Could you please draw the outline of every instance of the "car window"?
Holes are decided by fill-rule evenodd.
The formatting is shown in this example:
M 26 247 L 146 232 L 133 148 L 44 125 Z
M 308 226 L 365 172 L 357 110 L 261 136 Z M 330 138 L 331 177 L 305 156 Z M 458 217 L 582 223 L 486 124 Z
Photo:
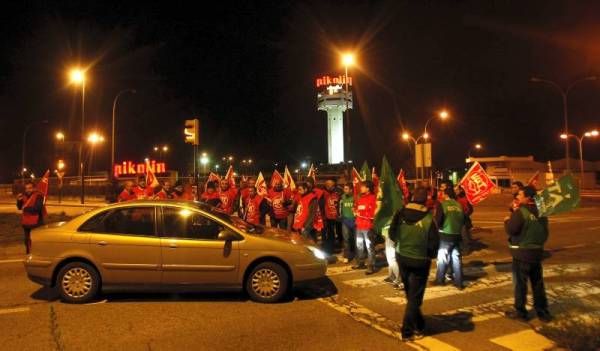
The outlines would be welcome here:
M 78 231 L 86 232 L 90 232 L 101 233 L 105 232 L 104 225 L 104 220 L 112 211 L 104 211 L 98 214 L 97 214 L 89 219 L 81 225 L 78 229 Z
M 113 210 L 102 222 L 103 224 L 103 232 L 106 233 L 127 234 L 131 235 L 154 236 L 155 234 L 154 221 L 155 223 L 154 214 L 155 214 L 154 207 L 127 207 Z
M 207 240 L 216 240 L 219 234 L 224 228 L 222 225 L 198 212 L 183 208 L 169 207 L 163 207 L 163 236 L 170 237 Z

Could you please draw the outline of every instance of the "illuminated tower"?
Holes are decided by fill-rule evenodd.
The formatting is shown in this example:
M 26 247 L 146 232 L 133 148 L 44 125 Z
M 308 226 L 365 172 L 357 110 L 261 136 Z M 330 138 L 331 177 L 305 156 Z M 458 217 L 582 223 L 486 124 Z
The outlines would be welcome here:
M 352 80 L 350 76 L 348 79 L 348 94 L 346 94 L 346 81 L 345 76 L 341 76 L 332 78 L 329 76 L 324 76 L 316 79 L 316 87 L 321 91 L 317 94 L 318 110 L 327 112 L 328 157 L 328 164 L 336 164 L 344 161 L 344 112 L 348 109 L 352 109 L 352 93 L 350 89 L 352 85 Z

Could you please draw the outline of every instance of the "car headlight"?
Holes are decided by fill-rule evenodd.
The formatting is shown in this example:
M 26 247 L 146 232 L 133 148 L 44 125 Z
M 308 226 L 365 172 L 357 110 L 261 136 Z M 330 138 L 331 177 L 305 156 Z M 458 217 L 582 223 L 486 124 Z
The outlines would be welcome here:
M 315 247 L 311 246 L 307 246 L 308 249 L 312 252 L 315 257 L 319 259 L 324 260 L 326 259 L 326 256 L 324 252 L 320 250 Z

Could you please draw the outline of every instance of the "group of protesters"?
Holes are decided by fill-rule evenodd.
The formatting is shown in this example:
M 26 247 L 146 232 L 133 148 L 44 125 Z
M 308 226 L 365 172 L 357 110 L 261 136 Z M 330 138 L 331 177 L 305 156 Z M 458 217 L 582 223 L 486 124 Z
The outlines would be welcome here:
M 340 186 L 335 178 L 328 178 L 322 187 L 316 185 L 314 176 L 309 178 L 296 184 L 294 190 L 281 178 L 272 180 L 267 188 L 263 178 L 260 185 L 253 178 L 242 181 L 239 188 L 229 179 L 208 180 L 200 194 L 196 193 L 190 184 L 164 182 L 158 186 L 147 187 L 145 178 L 140 178 L 136 184 L 128 180 L 118 196 L 119 202 L 137 199 L 162 199 L 199 200 L 214 206 L 215 210 L 237 216 L 254 225 L 267 225 L 267 217 L 271 227 L 294 231 L 313 244 L 319 244 L 331 263 L 336 261 L 336 253 L 342 253 L 344 263 L 354 262 L 351 269 L 364 271 L 369 276 L 377 271 L 377 245 L 382 242 L 389 272 L 384 281 L 395 288 L 404 290 L 407 302 L 401 333 L 404 340 L 413 340 L 424 336 L 425 322 L 421 310 L 432 259 L 436 259 L 435 279 L 428 285 L 444 285 L 450 282 L 460 291 L 466 287 L 463 277 L 462 256 L 469 246 L 473 207 L 467 199 L 464 190 L 448 181 L 442 181 L 437 189 L 428 183 L 417 183 L 385 227 L 379 231 L 374 225 L 377 207 L 377 185 L 373 181 L 347 182 Z M 510 216 L 505 218 L 505 227 L 513 260 L 514 309 L 506 312 L 507 317 L 525 321 L 529 319 L 526 307 L 527 282 L 531 282 L 534 300 L 534 310 L 541 321 L 551 321 L 544 285 L 542 269 L 543 248 L 548 236 L 548 220 L 539 215 L 534 198 L 537 189 L 515 181 L 512 185 L 513 201 L 510 206 Z M 23 211 L 23 223 L 26 250 L 29 254 L 31 229 L 43 223 L 43 198 L 31 183 L 27 183 L 24 192 L 17 197 L 17 207 Z

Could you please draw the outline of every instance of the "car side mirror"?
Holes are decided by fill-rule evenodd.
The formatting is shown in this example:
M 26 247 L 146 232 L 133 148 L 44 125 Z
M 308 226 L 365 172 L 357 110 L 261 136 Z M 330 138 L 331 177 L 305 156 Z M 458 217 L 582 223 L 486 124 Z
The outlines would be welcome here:
M 238 235 L 235 233 L 227 229 L 222 231 L 218 233 L 218 239 L 224 241 L 234 241 L 239 239 Z

